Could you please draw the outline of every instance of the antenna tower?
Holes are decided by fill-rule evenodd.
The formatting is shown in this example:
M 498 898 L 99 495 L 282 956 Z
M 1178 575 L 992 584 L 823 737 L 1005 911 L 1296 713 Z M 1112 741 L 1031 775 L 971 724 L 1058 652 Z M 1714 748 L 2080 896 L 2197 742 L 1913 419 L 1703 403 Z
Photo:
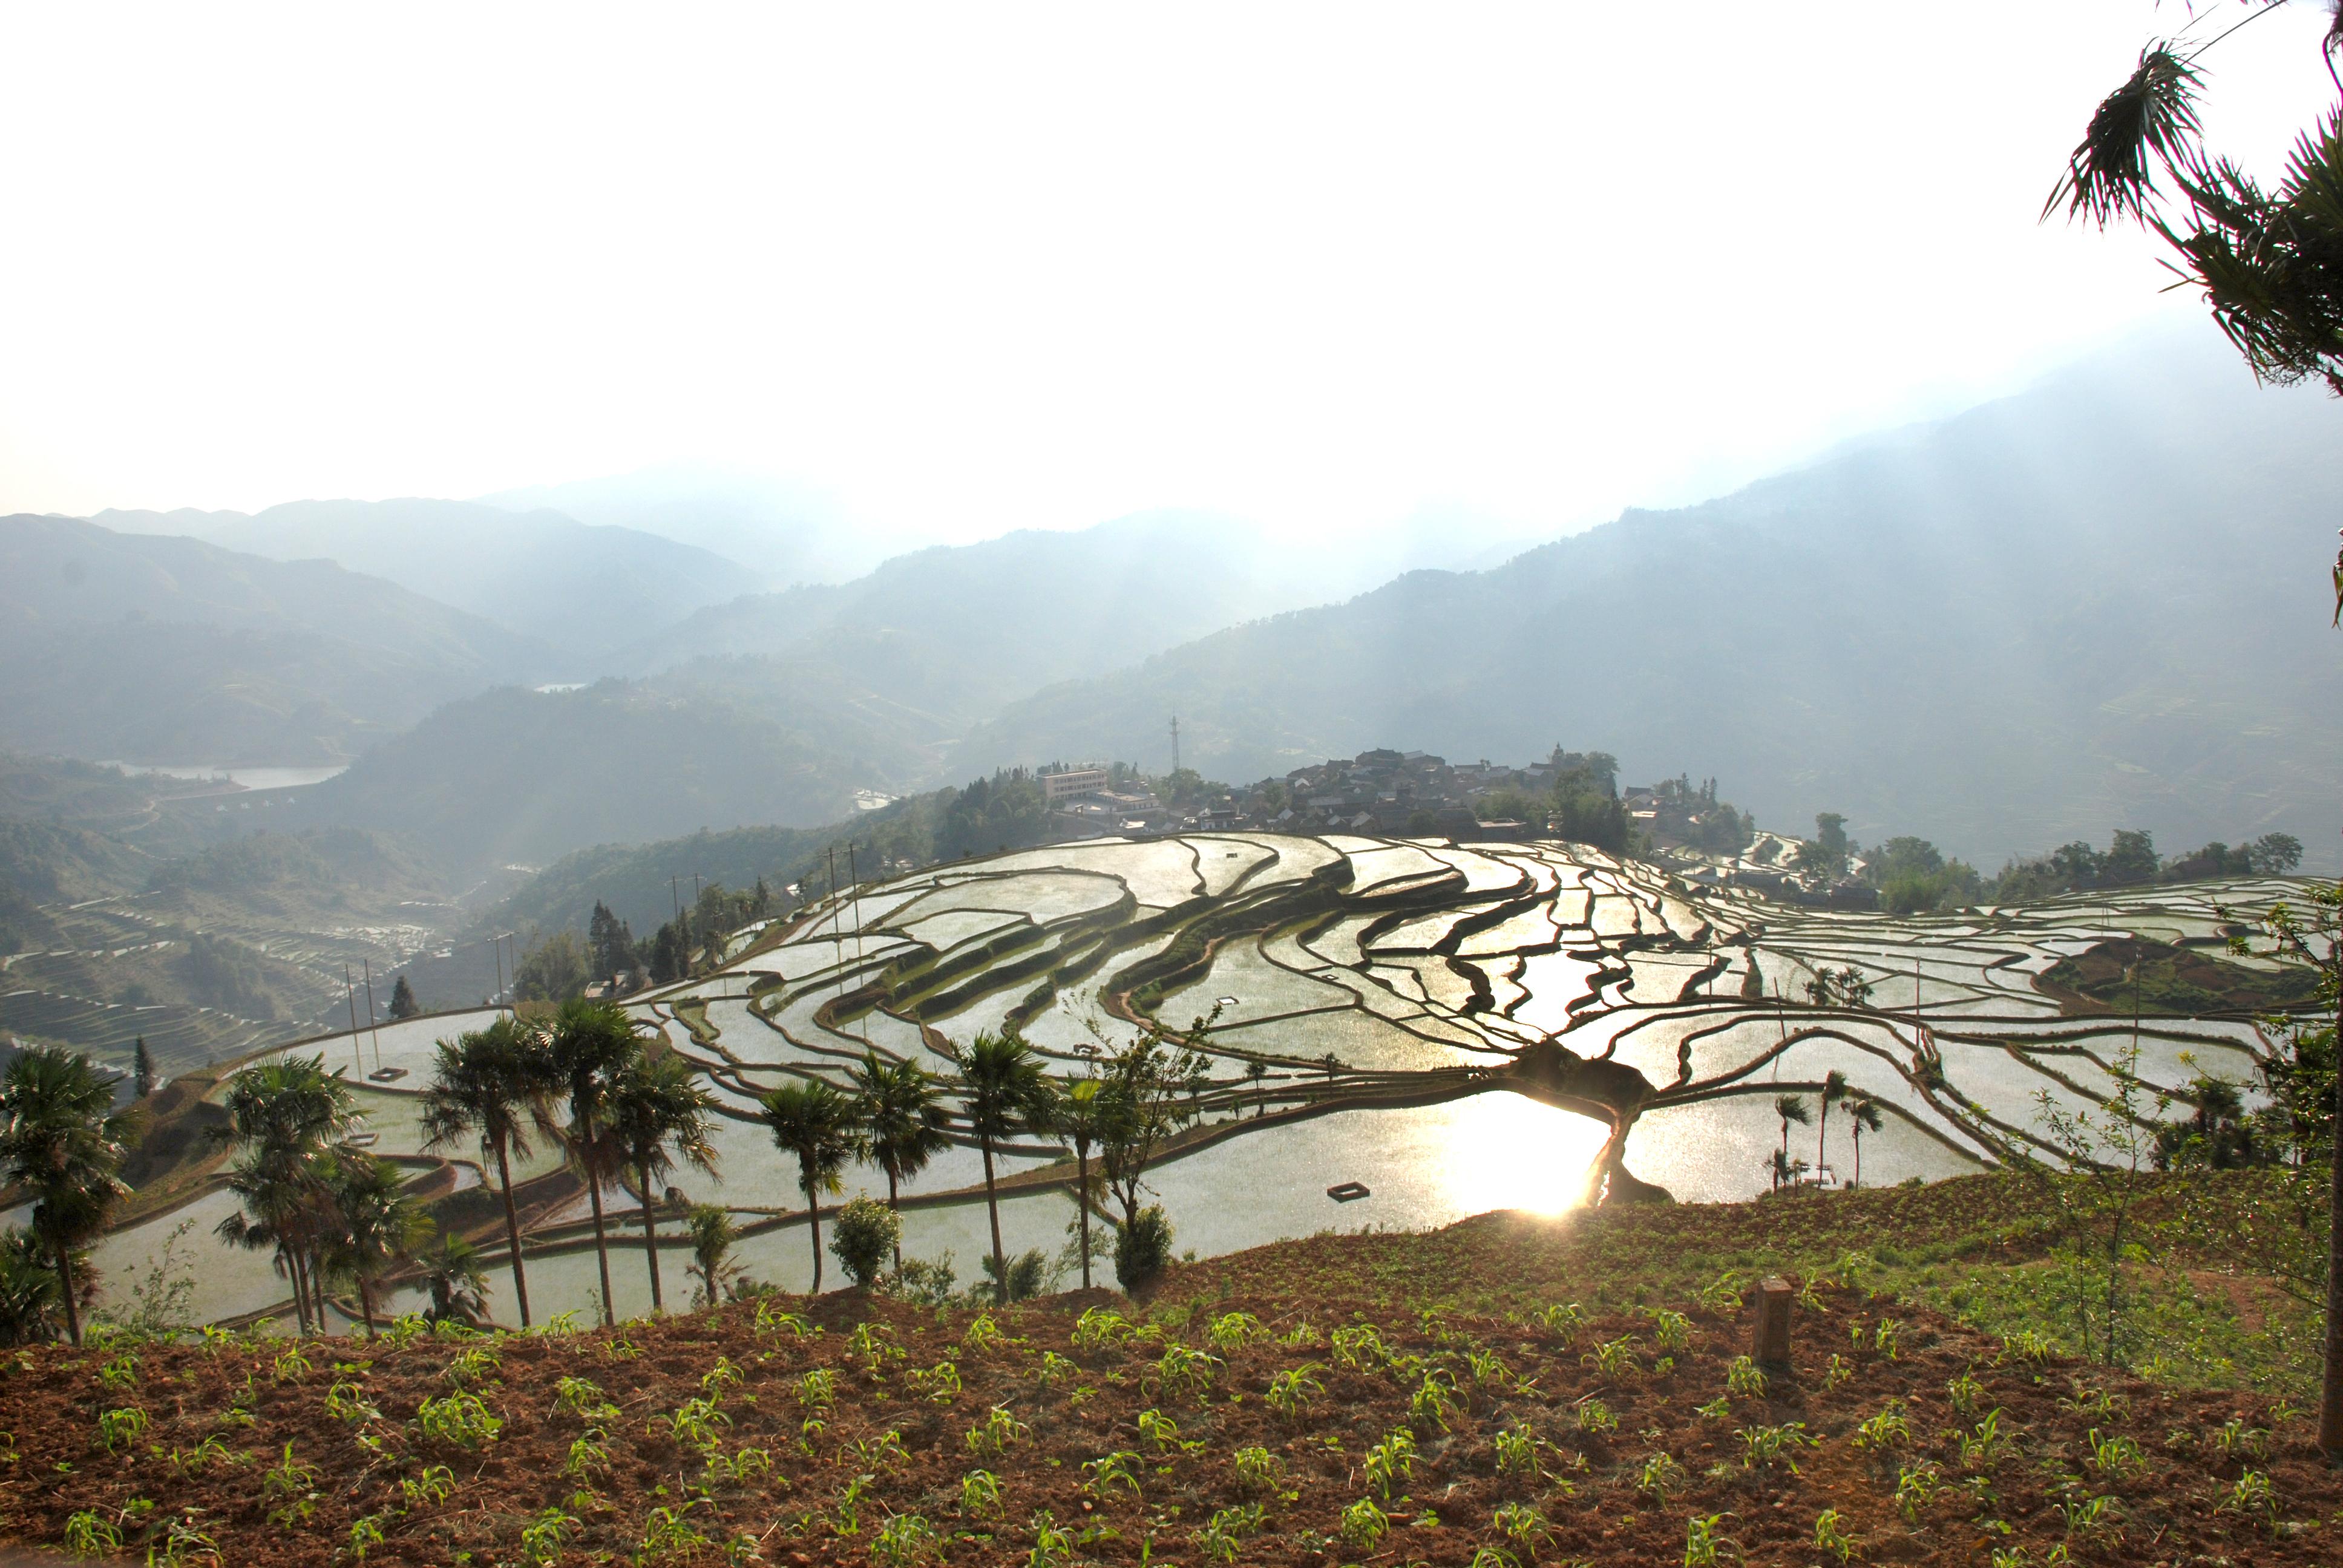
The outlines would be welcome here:
M 1181 766 L 1179 749 L 1179 727 L 1177 719 L 1175 714 L 1171 719 L 1170 729 L 1174 775 L 1180 770 Z

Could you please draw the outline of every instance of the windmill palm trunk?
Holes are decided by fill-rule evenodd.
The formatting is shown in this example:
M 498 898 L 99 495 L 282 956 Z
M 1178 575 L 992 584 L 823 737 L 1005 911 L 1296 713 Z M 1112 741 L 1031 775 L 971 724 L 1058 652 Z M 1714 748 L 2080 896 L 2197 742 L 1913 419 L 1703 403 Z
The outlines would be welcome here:
M 644 1228 L 644 1239 L 654 1312 L 664 1312 L 661 1274 L 655 1227 L 655 1211 L 650 1174 L 647 1169 L 639 1171 Z
M 981 1149 L 995 1276 L 997 1303 L 1006 1306 L 1008 1300 L 1008 1280 L 999 1216 L 992 1150 L 990 1140 L 983 1140 L 980 1145 Z
M 494 1145 L 508 1241 L 508 1250 L 519 1321 L 524 1331 L 531 1326 L 531 1316 L 525 1280 L 519 1231 L 505 1140 L 498 1138 Z
M 900 1242 L 900 1211 L 897 1172 L 890 1166 L 887 1171 L 889 1192 L 889 1210 L 897 1216 L 896 1238 L 892 1249 L 892 1260 L 895 1272 L 900 1275 L 902 1268 Z M 818 1237 L 818 1203 L 814 1219 L 817 1233 L 816 1272 L 816 1288 L 819 1289 L 820 1259 Z
M 293 1286 L 298 1332 L 305 1338 L 311 1332 L 311 1305 L 307 1274 L 298 1248 L 287 1247 L 284 1251 L 289 1278 Z
M 820 1232 L 819 1191 L 813 1179 L 813 1173 L 809 1168 L 803 1184 L 809 1202 L 809 1222 L 813 1261 L 811 1294 L 820 1294 L 822 1281 L 822 1250 Z M 896 1266 L 899 1272 L 900 1269 L 900 1242 L 896 1251 Z M 890 1176 L 890 1207 L 892 1201 L 893 1181 Z
M 78 1348 L 82 1342 L 82 1332 L 76 1299 L 76 1292 L 69 1246 L 62 1239 L 54 1243 L 67 1322 L 70 1343 Z
M 2318 1445 L 2330 1461 L 2343 1461 L 2343 1095 L 2338 1095 L 2338 1111 L 2333 1121 L 2330 1135 L 2329 1233 L 2326 1295 L 2326 1317 Z M 2338 1000 L 2336 1026 L 2338 1060 L 2343 1060 L 2343 1000 Z
M 369 1340 L 378 1338 L 372 1288 L 369 1281 L 362 1272 L 357 1279 L 357 1284 L 366 1332 Z
M 1077 1142 L 1078 1177 L 1078 1190 L 1077 1193 L 1082 1288 L 1086 1290 L 1091 1288 L 1091 1214 L 1089 1207 L 1088 1146 L 1087 1140 Z
M 1817 1156 L 1815 1166 L 1818 1183 L 1822 1179 L 1820 1175 L 1825 1162 L 1827 1121 L 1830 1099 L 1825 1095 L 1822 1101 L 1818 1124 Z

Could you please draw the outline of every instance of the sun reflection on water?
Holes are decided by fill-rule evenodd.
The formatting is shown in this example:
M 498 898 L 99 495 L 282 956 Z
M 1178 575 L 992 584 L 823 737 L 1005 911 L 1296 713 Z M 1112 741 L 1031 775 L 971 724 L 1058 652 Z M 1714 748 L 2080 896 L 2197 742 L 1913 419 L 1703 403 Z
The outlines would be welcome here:
M 1586 1172 L 1600 1153 L 1610 1129 L 1604 1122 L 1507 1091 L 1492 1091 L 1459 1102 L 1446 1130 L 1442 1168 L 1449 1202 L 1463 1215 L 1508 1208 L 1544 1214 L 1559 1213 L 1583 1202 Z

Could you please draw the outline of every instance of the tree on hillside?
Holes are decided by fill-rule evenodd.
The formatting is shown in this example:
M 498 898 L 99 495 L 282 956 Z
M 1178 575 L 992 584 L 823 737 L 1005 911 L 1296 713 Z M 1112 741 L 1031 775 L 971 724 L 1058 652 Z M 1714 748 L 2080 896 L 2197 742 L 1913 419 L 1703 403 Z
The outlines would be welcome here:
M 35 1045 L 21 1051 L 0 1075 L 0 1181 L 21 1189 L 35 1199 L 29 1229 L 48 1249 L 72 1343 L 82 1343 L 79 1293 L 85 1283 L 75 1276 L 75 1253 L 102 1231 L 115 1205 L 129 1189 L 118 1175 L 136 1119 L 112 1111 L 115 1081 L 81 1054 L 57 1047 Z
M 593 980 L 608 984 L 618 974 L 640 967 L 635 943 L 628 924 L 613 914 L 602 901 L 597 900 L 588 920 L 587 944 L 588 965 Z
M 680 1162 L 712 1177 L 717 1173 L 718 1154 L 710 1140 L 714 1104 L 691 1064 L 668 1050 L 640 1052 L 611 1088 L 610 1127 L 625 1168 L 634 1172 L 640 1203 L 653 1312 L 664 1311 L 661 1271 L 656 1229 L 657 1192 Z
M 1052 1119 L 1052 1089 L 1032 1048 L 1016 1034 L 983 1032 L 959 1051 L 962 1116 L 979 1143 L 982 1161 L 997 1302 L 1008 1304 L 1007 1267 L 1001 1234 L 994 1161 L 996 1147 L 1019 1133 L 1048 1130 Z
M 1061 1080 L 1053 1109 L 1052 1130 L 1057 1137 L 1074 1150 L 1077 1164 L 1078 1223 L 1082 1289 L 1091 1287 L 1091 1208 L 1096 1198 L 1097 1179 L 1091 1169 L 1091 1151 L 1101 1142 L 1107 1107 L 1101 1098 L 1101 1081 L 1095 1074 Z
M 1624 803 L 1616 797 L 1614 777 L 1584 759 L 1558 774 L 1553 788 L 1551 830 L 1566 840 L 1584 843 L 1614 853 L 1624 852 L 1627 843 L 1628 822 Z M 1596 753 L 1603 762 L 1611 760 Z
M 2110 848 L 2100 862 L 2100 881 L 2110 888 L 2156 881 L 2161 866 L 2148 830 L 2118 830 L 2114 833 Z
M 2299 864 L 2303 850 L 2300 840 L 2291 834 L 2272 831 L 2260 837 L 2247 847 L 2249 867 L 2253 872 L 2267 875 L 2284 875 L 2291 873 Z
M 520 1235 L 509 1168 L 510 1157 L 530 1158 L 532 1129 L 548 1136 L 555 1131 L 550 1103 L 561 1086 L 549 1046 L 541 1032 L 508 1016 L 501 1016 L 487 1027 L 437 1044 L 432 1080 L 422 1099 L 425 1149 L 446 1148 L 470 1141 L 493 1163 L 505 1217 L 515 1294 L 521 1327 L 531 1327 Z
M 548 1029 L 547 1039 L 560 1101 L 568 1116 L 558 1133 L 571 1166 L 587 1186 L 593 1224 L 605 1326 L 616 1323 L 609 1277 L 603 1189 L 618 1169 L 621 1154 L 609 1132 L 615 1088 L 644 1048 L 633 1021 L 621 1007 L 579 1000 L 564 1005 Z
M 422 1010 L 407 975 L 403 973 L 397 976 L 387 1008 L 388 1017 L 395 1021 L 419 1016 Z
M 940 1085 L 915 1061 L 889 1061 L 872 1050 L 860 1066 L 848 1070 L 855 1092 L 855 1111 L 870 1156 L 888 1176 L 888 1209 L 900 1214 L 900 1183 L 921 1172 L 934 1158 L 949 1148 L 950 1111 L 943 1102 Z M 901 1260 L 898 1245 L 893 1261 L 900 1271 Z
M 348 1141 L 362 1122 L 352 1091 L 340 1078 L 326 1070 L 322 1054 L 307 1057 L 278 1056 L 240 1071 L 232 1079 L 222 1103 L 228 1121 L 210 1135 L 232 1144 L 242 1156 L 226 1182 L 240 1208 L 222 1220 L 216 1231 L 232 1245 L 276 1250 L 278 1266 L 294 1286 L 298 1323 L 304 1332 L 326 1331 L 325 1302 L 318 1252 L 327 1235 L 331 1206 L 325 1188 L 333 1160 L 351 1150 Z
M 1845 819 L 1842 814 L 1825 811 L 1815 817 L 1815 839 L 1801 843 L 1794 857 L 1794 866 L 1801 871 L 1825 878 L 1835 878 L 1844 875 L 1855 847 L 1845 830 Z
M 2132 75 L 2099 104 L 2044 208 L 2045 216 L 2058 207 L 2100 225 L 2137 221 L 2155 232 L 2173 253 L 2172 270 L 2200 291 L 2214 318 L 2258 378 L 2284 385 L 2318 377 L 2343 396 L 2343 4 L 2336 4 L 2321 47 L 2338 100 L 2298 140 L 2281 180 L 2268 191 L 2231 161 L 2207 152 L 2196 100 L 2202 83 L 2200 57 L 2242 22 L 2203 42 L 2156 41 L 2143 50 Z M 2329 1151 L 2324 1360 L 2318 1443 L 2330 1459 L 2343 1459 L 2343 1138 L 2334 1138 Z M 2332 568 L 2335 625 L 2343 625 L 2343 551 Z M 2253 0 L 2247 22 L 2276 11 L 2276 0 Z M 2337 1032 L 2343 1037 L 2343 992 L 2336 993 Z
M 519 1000 L 560 1002 L 583 995 L 588 978 L 585 950 L 574 931 L 565 930 L 538 940 L 526 950 L 514 968 L 514 991 Z
M 1786 1180 L 1789 1168 L 1788 1141 L 1791 1125 L 1809 1125 L 1811 1118 L 1802 1097 L 1793 1094 L 1785 1094 L 1775 1098 L 1774 1109 L 1781 1123 L 1781 1143 L 1775 1167 L 1775 1185 L 1777 1190 Z
M 347 1151 L 333 1158 L 325 1183 L 333 1216 L 321 1253 L 328 1273 L 349 1279 L 358 1292 L 362 1319 L 369 1338 L 376 1337 L 376 1290 L 382 1279 L 414 1260 L 430 1224 L 420 1202 L 402 1191 L 404 1178 L 393 1163 L 359 1151 Z
M 763 1111 L 779 1151 L 798 1160 L 800 1190 L 807 1199 L 813 1261 L 812 1293 L 820 1292 L 822 1273 L 820 1198 L 825 1193 L 835 1195 L 842 1191 L 841 1172 L 863 1148 L 854 1101 L 825 1081 L 811 1079 L 781 1086 L 764 1096 Z
M 156 1076 L 154 1060 L 142 1034 L 136 1038 L 134 1052 L 134 1093 L 137 1099 L 144 1100 L 153 1093 L 156 1086 Z

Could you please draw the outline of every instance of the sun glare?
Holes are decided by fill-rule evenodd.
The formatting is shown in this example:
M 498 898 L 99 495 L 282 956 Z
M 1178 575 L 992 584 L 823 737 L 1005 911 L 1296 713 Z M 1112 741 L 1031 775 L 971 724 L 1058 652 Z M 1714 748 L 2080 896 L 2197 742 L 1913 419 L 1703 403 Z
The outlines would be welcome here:
M 1608 1126 L 1594 1118 L 1554 1108 L 1518 1094 L 1499 1091 L 1474 1096 L 1452 1125 L 1445 1170 L 1450 1196 L 1458 1209 L 1467 1214 L 1508 1208 L 1554 1215 L 1580 1205 L 1585 1199 L 1585 1178 L 1608 1137 Z

